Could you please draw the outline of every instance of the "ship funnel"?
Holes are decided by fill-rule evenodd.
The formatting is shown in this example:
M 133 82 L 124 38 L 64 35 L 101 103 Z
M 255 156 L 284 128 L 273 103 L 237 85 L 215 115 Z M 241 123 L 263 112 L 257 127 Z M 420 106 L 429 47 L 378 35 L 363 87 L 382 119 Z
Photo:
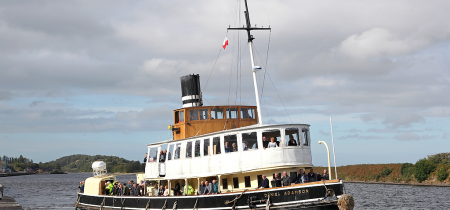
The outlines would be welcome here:
M 193 75 L 187 75 L 180 78 L 181 82 L 183 108 L 201 106 L 203 105 L 201 92 L 200 85 L 200 79 L 199 75 L 191 74 Z

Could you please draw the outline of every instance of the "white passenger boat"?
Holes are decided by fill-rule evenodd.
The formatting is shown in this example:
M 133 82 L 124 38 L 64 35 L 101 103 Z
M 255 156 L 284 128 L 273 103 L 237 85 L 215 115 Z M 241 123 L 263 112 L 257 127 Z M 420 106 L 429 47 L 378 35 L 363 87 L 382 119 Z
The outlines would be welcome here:
M 145 193 L 141 196 L 121 196 L 105 195 L 105 182 L 115 180 L 115 175 L 107 175 L 102 164 L 96 164 L 95 176 L 86 180 L 84 193 L 78 193 L 76 206 L 81 209 L 224 209 L 338 209 L 337 200 L 344 192 L 342 180 L 323 180 L 295 184 L 299 170 L 308 171 L 313 167 L 311 153 L 310 124 L 290 124 L 270 125 L 262 123 L 256 78 L 256 74 L 260 68 L 254 64 L 252 50 L 253 38 L 251 30 L 265 30 L 269 28 L 253 28 L 250 23 L 247 2 L 245 1 L 246 26 L 241 28 L 227 28 L 231 30 L 247 30 L 257 106 L 203 106 L 199 75 L 188 75 L 181 78 L 183 108 L 174 110 L 173 123 L 170 127 L 174 139 L 148 144 L 148 158 L 146 162 L 145 174 L 137 174 L 137 180 L 145 182 Z M 272 181 L 270 188 L 259 188 L 264 174 L 270 181 L 277 173 L 280 178 L 285 170 L 290 177 L 290 185 L 283 186 L 280 181 Z M 170 190 L 175 188 L 177 182 L 181 186 L 191 186 L 190 192 L 179 195 L 171 190 L 169 196 L 157 196 L 157 186 L 167 186 Z M 211 182 L 217 179 L 218 187 L 218 194 L 201 195 L 200 186 L 201 181 Z M 270 137 L 276 137 L 277 148 L 267 148 Z M 161 155 L 163 150 L 167 151 L 163 159 Z

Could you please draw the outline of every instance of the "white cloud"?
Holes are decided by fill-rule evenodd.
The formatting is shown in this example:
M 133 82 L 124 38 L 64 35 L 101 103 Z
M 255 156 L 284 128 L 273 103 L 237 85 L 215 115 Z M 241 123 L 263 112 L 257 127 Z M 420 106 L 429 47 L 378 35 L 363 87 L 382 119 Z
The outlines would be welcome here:
M 418 40 L 410 37 L 402 38 L 388 30 L 383 28 L 374 28 L 359 34 L 354 34 L 345 39 L 340 45 L 337 50 L 349 56 L 360 59 L 369 58 L 376 58 L 388 56 L 399 56 L 410 53 L 416 50 L 429 44 L 429 41 L 422 40 Z

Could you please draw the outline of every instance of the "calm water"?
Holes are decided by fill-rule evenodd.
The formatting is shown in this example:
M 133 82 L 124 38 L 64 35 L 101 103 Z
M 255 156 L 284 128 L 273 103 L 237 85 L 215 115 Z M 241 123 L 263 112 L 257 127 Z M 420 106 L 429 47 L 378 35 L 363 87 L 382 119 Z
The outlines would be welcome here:
M 80 174 L 46 175 L 34 175 L 10 177 L 0 177 L 0 183 L 4 185 L 4 195 L 13 197 L 21 204 L 24 209 L 73 209 L 73 206 L 76 201 L 76 194 L 79 181 L 83 180 L 92 175 L 91 173 L 82 173 Z M 350 183 L 345 183 L 345 190 L 355 198 L 355 209 L 450 209 L 450 200 L 448 197 L 450 193 L 450 187 L 433 187 L 417 186 L 395 185 L 372 184 Z M 118 181 L 125 182 L 137 178 L 133 175 L 119 176 Z

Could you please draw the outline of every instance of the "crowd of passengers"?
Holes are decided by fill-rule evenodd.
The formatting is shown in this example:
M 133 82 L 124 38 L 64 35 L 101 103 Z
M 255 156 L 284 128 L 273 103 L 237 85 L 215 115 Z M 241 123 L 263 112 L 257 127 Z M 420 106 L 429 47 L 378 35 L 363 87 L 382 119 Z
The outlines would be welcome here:
M 132 180 L 128 181 L 128 186 L 125 182 L 123 183 L 118 182 L 120 181 L 115 181 L 113 182 L 109 181 L 105 183 L 105 194 L 107 195 L 122 196 L 138 196 L 145 195 L 145 186 L 143 181 L 141 184 L 137 184 Z
M 296 178 L 295 176 L 294 183 L 292 183 L 292 179 L 288 176 L 286 171 L 283 172 L 283 176 L 281 177 L 278 176 L 278 173 L 275 173 L 273 178 L 272 181 L 272 187 L 275 187 L 288 186 L 292 184 L 298 184 L 310 182 L 314 182 L 324 180 L 329 180 L 329 175 L 327 170 L 323 170 L 323 174 L 321 174 L 314 172 L 313 168 L 311 168 L 309 173 L 307 174 L 303 172 L 303 169 L 299 169 L 299 173 Z M 258 188 L 262 189 L 265 188 L 269 188 L 269 181 L 266 176 L 267 175 L 262 175 L 262 180 Z M 277 184 L 277 180 L 281 184 L 279 185 Z
M 292 179 L 288 176 L 286 171 L 283 172 L 283 176 L 279 178 L 278 173 L 275 173 L 272 182 L 272 187 L 288 186 L 292 184 L 296 184 L 319 181 L 324 180 L 329 180 L 329 175 L 327 170 L 323 170 L 323 174 L 315 173 L 312 167 L 309 173 L 304 173 L 303 169 L 299 169 L 299 173 L 292 183 Z M 127 184 L 116 181 L 112 182 L 109 181 L 105 183 L 105 195 L 124 196 L 146 196 L 144 180 L 141 184 L 137 184 L 132 180 Z M 212 180 L 212 182 L 205 181 L 201 181 L 200 188 L 196 193 L 191 185 L 187 185 L 183 184 L 181 187 L 179 182 L 175 180 L 175 187 L 171 189 L 174 193 L 175 196 L 188 195 L 194 195 L 194 193 L 198 195 L 206 195 L 219 194 L 219 186 L 217 180 Z M 169 196 L 169 192 L 168 185 L 162 186 L 156 187 L 158 189 L 154 196 Z M 268 179 L 265 174 L 263 174 L 261 183 L 258 187 L 259 189 L 270 188 Z M 81 181 L 79 187 L 82 194 L 84 191 L 84 181 Z M 280 185 L 276 184 L 280 182 Z

